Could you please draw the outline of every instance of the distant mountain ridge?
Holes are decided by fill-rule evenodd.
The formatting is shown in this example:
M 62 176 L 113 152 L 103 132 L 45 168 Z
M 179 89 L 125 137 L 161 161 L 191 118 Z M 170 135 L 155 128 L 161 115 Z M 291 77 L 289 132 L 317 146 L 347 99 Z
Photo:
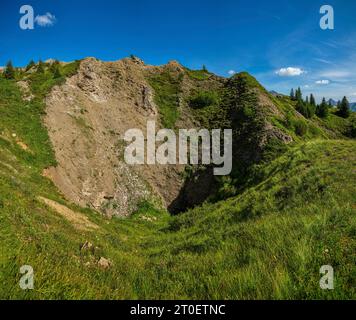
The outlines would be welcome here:
M 328 102 L 331 105 L 335 107 L 337 106 L 338 103 L 339 102 L 333 99 L 329 99 Z M 352 102 L 354 103 L 349 103 L 350 107 L 350 109 L 354 112 L 356 112 L 356 102 Z
M 329 99 L 328 101 L 329 105 L 335 106 L 336 107 L 338 103 L 339 102 L 333 99 Z

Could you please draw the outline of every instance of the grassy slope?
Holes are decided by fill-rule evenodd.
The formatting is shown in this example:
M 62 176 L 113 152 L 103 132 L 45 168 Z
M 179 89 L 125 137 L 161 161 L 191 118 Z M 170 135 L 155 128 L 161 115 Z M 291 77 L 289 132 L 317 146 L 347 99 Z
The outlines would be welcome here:
M 182 79 L 176 77 L 166 70 L 165 70 L 160 74 L 148 78 L 149 82 L 152 87 L 156 92 L 155 97 L 155 102 L 159 107 L 159 111 L 163 127 L 166 128 L 174 128 L 176 122 L 179 117 L 179 100 L 180 86 Z
M 272 162 L 256 168 L 247 189 L 237 197 L 214 204 L 208 204 L 174 218 L 145 204 L 131 219 L 106 219 L 89 210 L 82 209 L 66 203 L 50 181 L 41 176 L 42 169 L 54 161 L 45 131 L 40 122 L 42 107 L 27 107 L 14 83 L 0 79 L 0 126 L 5 134 L 0 137 L 0 252 L 0 298 L 63 298 L 67 299 L 80 298 L 228 298 L 355 298 L 356 276 L 355 269 L 356 235 L 355 198 L 354 191 L 356 142 L 349 140 L 318 140 L 300 143 Z M 91 232 L 78 231 L 67 221 L 37 200 L 39 195 L 55 200 L 87 215 L 89 219 L 99 226 L 99 230 Z M 330 263 L 335 269 L 335 290 L 326 292 L 319 289 L 319 267 Z M 35 291 L 23 291 L 18 287 L 20 265 L 32 265 L 35 273 Z M 114 265 L 108 270 L 101 270 L 96 263 L 101 256 L 111 259 Z M 30 147 L 31 152 L 22 150 L 10 134 L 15 133 Z M 98 247 L 92 251 L 84 251 L 79 248 L 86 240 Z M 152 217 L 150 222 L 142 218 Z M 51 81 L 49 73 L 46 81 Z

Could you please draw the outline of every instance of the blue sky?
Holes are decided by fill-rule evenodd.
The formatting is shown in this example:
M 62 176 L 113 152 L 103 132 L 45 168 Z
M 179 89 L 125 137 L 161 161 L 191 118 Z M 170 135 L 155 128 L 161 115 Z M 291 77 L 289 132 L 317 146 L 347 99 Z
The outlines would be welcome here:
M 105 60 L 117 60 L 131 54 L 139 56 L 148 64 L 160 65 L 172 60 L 177 60 L 191 68 L 200 68 L 204 64 L 211 71 L 224 76 L 229 76 L 229 71 L 248 71 L 270 90 L 289 93 L 291 87 L 300 86 L 306 95 L 313 91 L 319 99 L 323 96 L 339 99 L 345 94 L 351 101 L 356 101 L 356 0 L 276 0 L 272 1 L 244 0 L 182 0 L 178 1 L 162 0 L 75 0 L 71 1 L 65 0 L 0 0 L 0 65 L 4 65 L 10 59 L 18 66 L 26 65 L 29 60 L 54 58 L 66 61 L 92 56 Z M 19 26 L 20 8 L 24 3 L 34 7 L 35 16 L 39 16 L 34 30 L 21 30 Z M 332 5 L 335 11 L 335 30 L 322 30 L 319 25 L 321 15 L 319 11 L 323 4 Z M 52 25 L 46 25 L 46 21 L 54 21 Z

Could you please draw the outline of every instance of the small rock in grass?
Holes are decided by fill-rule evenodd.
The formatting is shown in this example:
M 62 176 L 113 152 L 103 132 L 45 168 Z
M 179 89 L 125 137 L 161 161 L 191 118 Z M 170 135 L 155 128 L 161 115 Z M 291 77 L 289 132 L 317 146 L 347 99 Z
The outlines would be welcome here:
M 98 264 L 101 268 L 106 269 L 110 268 L 112 264 L 112 262 L 110 260 L 103 257 L 101 257 L 98 262 Z

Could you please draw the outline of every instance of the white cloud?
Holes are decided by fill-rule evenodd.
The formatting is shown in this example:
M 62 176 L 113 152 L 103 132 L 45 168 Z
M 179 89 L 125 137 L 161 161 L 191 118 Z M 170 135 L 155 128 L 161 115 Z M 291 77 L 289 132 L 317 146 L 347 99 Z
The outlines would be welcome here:
M 53 26 L 56 21 L 56 17 L 50 13 L 48 12 L 44 15 L 37 15 L 35 19 L 35 21 L 38 25 L 42 27 L 46 27 Z
M 330 84 L 330 81 L 328 80 L 318 80 L 314 83 L 321 85 L 326 85 Z
M 229 69 L 228 74 L 232 76 L 237 73 L 235 72 L 237 71 L 231 70 L 230 70 Z
M 285 77 L 290 77 L 299 76 L 307 72 L 305 72 L 305 71 L 300 68 L 290 67 L 286 67 L 288 68 L 282 68 L 276 71 L 275 73 L 280 76 Z

